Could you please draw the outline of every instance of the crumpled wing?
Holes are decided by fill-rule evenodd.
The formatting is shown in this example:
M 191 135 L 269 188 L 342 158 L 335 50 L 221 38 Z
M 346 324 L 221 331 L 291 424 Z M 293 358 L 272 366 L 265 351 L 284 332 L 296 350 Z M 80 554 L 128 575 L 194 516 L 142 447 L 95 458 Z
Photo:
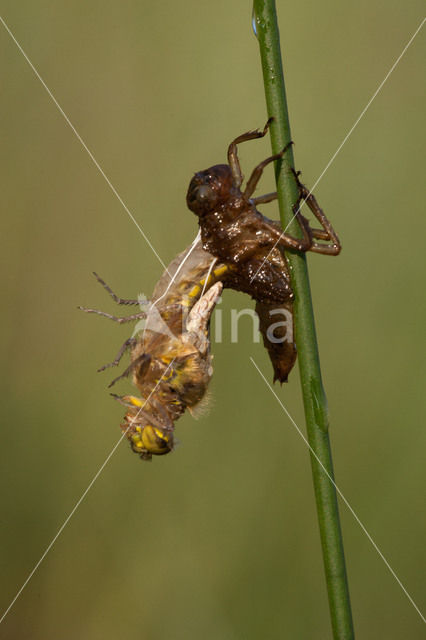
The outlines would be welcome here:
M 183 338 L 195 346 L 202 356 L 208 352 L 210 344 L 209 339 L 209 329 L 210 319 L 215 306 L 223 290 L 223 286 L 221 282 L 217 282 L 209 289 L 206 292 L 194 306 L 188 316 L 186 324 L 186 333 Z

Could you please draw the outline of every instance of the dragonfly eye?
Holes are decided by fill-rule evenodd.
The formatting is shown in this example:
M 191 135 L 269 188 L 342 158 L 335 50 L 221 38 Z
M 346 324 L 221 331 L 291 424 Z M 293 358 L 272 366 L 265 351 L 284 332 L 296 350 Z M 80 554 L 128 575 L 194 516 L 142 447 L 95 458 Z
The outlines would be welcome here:
M 173 448 L 173 435 L 164 432 L 157 428 L 146 426 L 143 430 L 141 438 L 145 449 L 150 453 L 156 455 L 162 455 L 170 452 Z
M 210 186 L 206 185 L 202 185 L 195 191 L 195 196 L 197 200 L 200 204 L 204 204 L 207 201 L 214 199 L 215 196 L 214 191 Z
M 189 209 L 198 215 L 202 215 L 214 209 L 214 208 L 217 203 L 218 197 L 217 190 L 215 190 L 211 179 L 209 180 L 210 184 L 206 184 L 206 181 L 201 182 L 199 176 L 196 175 L 191 182 L 188 191 L 187 198 L 187 202 Z

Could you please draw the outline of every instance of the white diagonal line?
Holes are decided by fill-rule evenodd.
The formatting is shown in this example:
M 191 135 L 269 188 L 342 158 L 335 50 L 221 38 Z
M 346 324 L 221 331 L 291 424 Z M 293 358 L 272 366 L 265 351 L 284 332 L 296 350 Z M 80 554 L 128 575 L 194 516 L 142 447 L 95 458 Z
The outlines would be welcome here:
M 88 147 L 76 129 L 39 73 L 19 43 L 2 17 L 0 15 L 0 21 L 14 42 L 32 70 L 67 123 L 85 150 L 96 167 L 107 183 L 111 190 L 122 206 L 145 240 L 165 270 L 167 268 L 161 258 L 125 203 L 117 191 Z
M 424 18 L 401 52 L 380 84 L 346 135 L 343 140 L 334 153 L 309 192 L 309 196 L 311 194 L 335 159 L 357 126 L 388 79 L 404 55 L 423 26 L 426 18 Z M 289 227 L 289 223 L 284 231 Z
M 308 197 L 310 196 L 325 174 L 353 132 L 392 73 L 423 26 L 426 18 L 424 18 L 401 52 L 376 90 L 361 112 L 360 114 L 332 156 L 309 192 Z M 297 214 L 301 210 L 305 203 L 305 198 L 298 207 L 296 211 L 282 232 L 281 237 L 285 234 L 290 225 Z M 280 241 L 280 237 L 275 243 L 252 278 L 250 282 L 255 278 L 272 252 Z
M 316 453 L 309 443 L 307 439 L 290 414 L 256 363 L 252 357 L 249 358 L 278 402 L 283 410 L 294 426 L 306 445 L 321 467 L 328 478 L 366 536 L 402 590 L 425 624 L 426 620 L 422 613 L 406 589 L 373 539 L 340 489 L 332 478 Z
M 76 511 L 98 478 L 118 447 L 132 425 L 136 421 L 138 416 L 169 370 L 172 366 L 176 358 L 174 358 L 170 363 L 145 401 L 129 424 L 127 428 L 123 433 L 106 458 L 73 508 L 63 523 L 30 573 L 25 581 L 20 588 L 0 619 L 1 624 L 37 570 Z

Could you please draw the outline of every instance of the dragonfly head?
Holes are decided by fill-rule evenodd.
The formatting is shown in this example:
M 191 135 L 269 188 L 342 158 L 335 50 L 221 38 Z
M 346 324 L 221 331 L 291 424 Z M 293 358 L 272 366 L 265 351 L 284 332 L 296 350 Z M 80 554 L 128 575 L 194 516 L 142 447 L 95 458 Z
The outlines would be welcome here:
M 152 459 L 152 455 L 165 455 L 173 450 L 173 434 L 148 425 L 143 427 L 136 427 L 129 436 L 130 443 L 133 451 L 139 454 L 142 459 L 148 460 Z
M 170 452 L 174 449 L 173 431 L 153 426 L 147 422 L 147 415 L 142 415 L 142 410 L 136 411 L 133 407 L 133 405 L 137 407 L 142 402 L 141 399 L 131 396 L 116 397 L 121 402 L 132 408 L 125 416 L 124 421 L 121 425 L 121 429 L 125 434 L 130 443 L 131 447 L 134 452 L 139 454 L 142 459 L 149 460 L 155 455 L 164 455 Z

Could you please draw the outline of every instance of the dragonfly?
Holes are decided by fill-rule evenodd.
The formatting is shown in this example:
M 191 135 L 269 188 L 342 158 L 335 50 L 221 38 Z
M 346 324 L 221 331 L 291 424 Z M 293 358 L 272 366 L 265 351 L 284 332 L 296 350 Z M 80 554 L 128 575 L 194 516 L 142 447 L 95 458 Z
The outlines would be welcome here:
M 175 448 L 174 430 L 175 422 L 187 409 L 195 415 L 202 404 L 208 385 L 213 373 L 209 334 L 210 319 L 214 308 L 220 297 L 223 287 L 221 279 L 228 268 L 202 248 L 198 236 L 191 246 L 176 257 L 161 276 L 155 287 L 150 301 L 143 301 L 144 309 L 128 316 L 115 316 L 100 310 L 80 307 L 83 311 L 100 315 L 121 324 L 134 321 L 143 322 L 143 326 L 124 342 L 114 360 L 98 369 L 102 372 L 109 367 L 118 365 L 126 352 L 130 351 L 130 365 L 109 386 L 130 375 L 140 395 L 112 395 L 127 408 L 121 428 L 130 443 L 132 450 L 145 460 L 151 460 L 153 455 L 165 455 Z M 95 273 L 97 279 L 118 305 L 141 305 L 141 300 L 121 298 Z

